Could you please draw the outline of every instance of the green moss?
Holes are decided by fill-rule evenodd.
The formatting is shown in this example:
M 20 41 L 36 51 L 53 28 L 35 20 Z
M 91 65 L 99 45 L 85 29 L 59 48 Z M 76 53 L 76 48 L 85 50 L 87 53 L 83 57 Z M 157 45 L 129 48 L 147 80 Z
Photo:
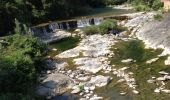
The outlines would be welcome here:
M 154 76 L 156 77 L 160 76 L 159 71 L 165 71 L 170 72 L 170 67 L 164 65 L 164 61 L 167 57 L 168 56 L 159 57 L 159 60 L 151 64 L 146 64 L 146 61 L 154 58 L 158 57 L 159 54 L 161 54 L 162 50 L 158 49 L 158 50 L 149 49 L 145 49 L 143 44 L 142 41 L 136 40 L 132 40 L 128 41 L 120 41 L 115 45 L 113 46 L 111 50 L 113 50 L 115 54 L 115 56 L 111 58 L 110 57 L 111 65 L 114 64 L 116 68 L 129 67 L 131 68 L 127 70 L 130 71 L 134 73 L 134 75 L 133 75 L 138 85 L 137 90 L 139 90 L 140 94 L 138 95 L 134 95 L 128 87 L 127 85 L 121 83 L 117 84 L 116 85 L 118 79 L 113 75 L 113 80 L 107 87 L 99 89 L 98 92 L 101 93 L 102 93 L 102 95 L 106 97 L 111 97 L 107 99 L 110 100 L 119 98 L 122 100 L 168 100 L 169 97 L 170 99 L 170 95 L 164 94 L 158 94 L 154 93 L 154 89 L 157 87 L 156 84 L 151 84 L 147 83 L 147 80 L 152 78 L 150 77 Z M 129 59 L 127 58 L 131 58 L 135 60 L 136 60 L 136 62 L 128 64 L 125 64 L 120 61 L 124 59 Z M 116 94 L 115 90 L 116 91 L 120 92 L 119 93 L 122 91 L 128 92 L 127 93 L 125 96 L 127 98 L 124 98 L 120 95 Z M 170 82 L 167 82 L 166 87 L 166 88 L 170 89 Z
M 57 50 L 58 51 L 53 51 L 49 53 L 50 56 L 54 56 L 60 53 L 73 48 L 77 46 L 77 45 L 80 41 L 80 38 L 78 37 L 72 38 L 74 37 L 70 37 L 63 39 L 57 42 L 53 43 L 48 46 L 51 48 L 56 48 Z

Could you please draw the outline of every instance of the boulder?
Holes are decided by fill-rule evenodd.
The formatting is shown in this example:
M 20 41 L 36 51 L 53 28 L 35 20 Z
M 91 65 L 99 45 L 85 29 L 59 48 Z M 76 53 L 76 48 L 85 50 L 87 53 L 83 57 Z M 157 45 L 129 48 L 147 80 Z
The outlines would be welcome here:
M 90 81 L 87 83 L 94 84 L 96 86 L 101 87 L 106 86 L 111 80 L 110 76 L 106 76 L 98 75 L 99 76 L 92 77 Z
M 102 58 L 98 57 L 100 58 L 93 58 L 83 57 L 85 58 L 80 58 L 74 59 L 74 61 L 76 65 L 81 65 L 77 68 L 79 69 L 94 73 L 96 73 L 100 71 L 103 67 L 104 66 L 100 60 Z
M 64 92 L 68 90 L 66 89 L 71 85 L 73 84 L 73 81 L 67 76 L 63 74 L 59 74 L 58 73 L 54 74 L 51 74 L 47 75 L 47 78 L 43 80 L 43 81 L 40 86 L 39 85 L 37 89 L 37 93 L 38 95 L 47 96 L 56 95 Z

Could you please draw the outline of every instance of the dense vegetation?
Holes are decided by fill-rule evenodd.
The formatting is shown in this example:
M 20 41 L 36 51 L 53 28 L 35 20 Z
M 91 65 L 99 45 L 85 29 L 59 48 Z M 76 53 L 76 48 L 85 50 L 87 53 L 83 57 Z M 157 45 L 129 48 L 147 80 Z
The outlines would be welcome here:
M 137 11 L 145 11 L 154 10 L 158 10 L 162 8 L 163 7 L 163 3 L 161 2 L 159 1 L 161 0 L 131 0 L 132 5 L 134 6 Z
M 0 44 L 0 99 L 3 100 L 19 100 L 25 98 L 30 98 L 30 100 L 31 100 L 33 92 L 32 89 L 34 88 L 37 78 L 37 76 L 39 72 L 43 67 L 41 65 L 42 57 L 46 50 L 46 45 L 39 41 L 35 38 L 31 36 L 24 36 L 17 34 L 15 35 L 13 35 L 3 38 L 3 42 L 1 43 Z
M 122 31 L 126 29 L 117 25 L 117 21 L 112 19 L 108 19 L 104 21 L 99 25 L 88 26 L 82 30 L 84 31 L 86 35 L 99 34 L 103 34 L 101 35 L 111 33 L 113 34 L 117 34 Z
M 107 5 L 114 4 L 122 3 L 127 0 L 0 0 L 0 21 L 1 19 L 0 28 L 0 36 L 14 32 L 15 25 L 16 19 L 19 23 L 21 28 L 22 27 L 28 27 L 33 25 L 36 24 L 53 20 L 67 18 L 71 16 L 79 14 L 88 10 L 94 7 L 102 7 Z
M 20 25 L 21 28 L 22 26 L 22 29 L 26 29 L 26 27 L 29 27 L 36 24 L 49 21 L 58 19 L 62 19 L 77 15 L 82 13 L 83 12 L 88 11 L 93 8 L 96 7 L 103 7 L 109 5 L 121 4 L 128 1 L 134 5 L 137 11 L 138 10 L 148 10 L 151 8 L 153 8 L 155 10 L 159 9 L 162 5 L 162 3 L 160 3 L 160 0 L 1 0 L 0 3 L 0 21 L 1 19 L 0 28 L 0 36 L 9 34 L 14 32 L 14 29 L 16 25 L 16 19 Z

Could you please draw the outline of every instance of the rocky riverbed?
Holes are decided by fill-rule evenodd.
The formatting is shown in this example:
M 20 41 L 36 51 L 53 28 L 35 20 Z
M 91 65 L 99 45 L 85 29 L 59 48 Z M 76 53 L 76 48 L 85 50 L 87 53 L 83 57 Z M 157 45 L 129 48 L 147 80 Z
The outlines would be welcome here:
M 119 95 L 126 96 L 128 94 L 132 94 L 131 96 L 137 95 L 134 97 L 141 98 L 145 94 L 142 89 L 143 83 L 152 84 L 158 85 L 158 87 L 154 87 L 153 93 L 158 93 L 162 92 L 165 93 L 169 93 L 170 89 L 166 88 L 167 80 L 169 80 L 169 73 L 161 70 L 160 68 L 155 71 L 157 77 L 149 74 L 145 76 L 146 75 L 136 76 L 141 74 L 137 67 L 143 65 L 141 66 L 149 66 L 147 65 L 155 66 L 154 64 L 163 60 L 162 56 L 157 55 L 146 59 L 141 61 L 135 58 L 133 54 L 132 58 L 125 58 L 117 56 L 116 52 L 120 48 L 114 47 L 114 45 L 118 46 L 119 42 L 128 43 L 128 41 L 133 41 L 137 38 L 144 40 L 147 47 L 149 43 L 155 44 L 153 42 L 149 42 L 152 36 L 148 37 L 141 32 L 150 32 L 148 31 L 142 31 L 142 27 L 146 25 L 145 24 L 154 20 L 154 16 L 158 13 L 154 12 L 145 13 L 141 12 L 139 13 L 131 14 L 127 15 L 132 19 L 125 21 L 121 21 L 119 24 L 127 27 L 129 31 L 131 31 L 130 37 L 124 36 L 126 32 L 122 32 L 122 34 L 118 37 L 111 34 L 101 35 L 98 34 L 94 35 L 84 36 L 82 31 L 79 29 L 79 35 L 81 35 L 82 39 L 78 45 L 75 48 L 67 50 L 57 55 L 53 58 L 48 60 L 49 64 L 49 70 L 42 72 L 41 80 L 41 84 L 38 88 L 38 94 L 44 96 L 45 96 L 49 99 L 53 98 L 55 100 L 55 96 L 68 92 L 75 95 L 74 99 L 85 100 L 104 100 L 105 98 L 96 91 L 101 88 L 106 87 L 110 84 L 123 84 L 128 88 L 127 91 L 120 91 Z M 151 70 L 153 68 L 143 68 L 143 74 L 148 73 L 147 70 Z M 134 55 L 137 52 L 138 56 L 138 52 L 143 54 L 143 51 L 141 51 L 134 51 Z M 117 62 L 113 62 L 112 59 L 115 57 L 117 57 Z M 152 51 L 155 55 L 157 51 L 150 50 L 149 56 Z M 160 73 L 163 76 L 159 76 Z M 150 96 L 145 98 L 151 98 Z M 119 62 L 121 64 L 116 64 Z M 126 98 L 122 100 L 127 100 Z M 159 37 L 152 39 L 153 40 Z M 135 49 L 133 50 L 139 50 Z M 115 78 L 116 76 L 116 82 Z

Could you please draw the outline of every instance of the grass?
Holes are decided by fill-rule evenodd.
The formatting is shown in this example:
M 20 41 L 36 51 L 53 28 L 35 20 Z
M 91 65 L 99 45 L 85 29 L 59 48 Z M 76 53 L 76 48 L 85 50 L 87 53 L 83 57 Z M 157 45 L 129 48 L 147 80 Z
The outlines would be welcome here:
M 49 53 L 50 56 L 54 56 L 60 53 L 73 48 L 77 46 L 77 44 L 80 42 L 80 38 L 78 37 L 72 38 L 74 37 L 70 37 L 63 39 L 55 43 L 50 44 L 49 47 L 52 48 L 56 48 L 57 50 L 58 51 L 53 51 Z
M 131 68 L 127 71 L 130 71 L 134 73 L 134 78 L 135 78 L 138 85 L 137 90 L 139 90 L 140 94 L 135 96 L 125 84 L 115 84 L 118 79 L 117 78 L 113 78 L 113 80 L 107 87 L 99 89 L 100 93 L 102 92 L 103 96 L 107 97 L 111 97 L 110 98 L 106 100 L 113 100 L 111 99 L 118 100 L 169 100 L 170 96 L 169 94 L 163 94 L 165 93 L 159 94 L 154 93 L 154 89 L 157 87 L 156 84 L 151 84 L 147 83 L 147 80 L 152 78 L 150 77 L 154 76 L 156 77 L 160 76 L 159 71 L 165 71 L 170 72 L 170 67 L 164 65 L 164 61 L 167 57 L 165 56 L 161 57 L 155 62 L 151 64 L 146 64 L 146 61 L 157 57 L 162 51 L 163 50 L 157 49 L 159 50 L 148 49 L 144 49 L 144 45 L 141 41 L 137 40 L 131 40 L 126 42 L 122 41 L 118 42 L 117 44 L 112 47 L 113 52 L 114 50 L 115 56 L 112 58 L 110 58 L 111 64 L 112 66 L 112 64 L 116 65 L 117 68 L 125 67 L 126 66 Z M 137 61 L 135 63 L 127 64 L 121 63 L 121 60 L 125 59 L 129 59 L 127 58 L 131 58 Z M 127 93 L 125 97 L 127 98 L 124 98 L 118 94 L 116 95 L 115 91 L 122 91 L 126 91 Z M 170 82 L 167 82 L 166 88 L 169 89 L 170 89 Z M 115 77 L 114 74 L 113 77 Z M 119 98 L 121 99 L 116 99 Z

